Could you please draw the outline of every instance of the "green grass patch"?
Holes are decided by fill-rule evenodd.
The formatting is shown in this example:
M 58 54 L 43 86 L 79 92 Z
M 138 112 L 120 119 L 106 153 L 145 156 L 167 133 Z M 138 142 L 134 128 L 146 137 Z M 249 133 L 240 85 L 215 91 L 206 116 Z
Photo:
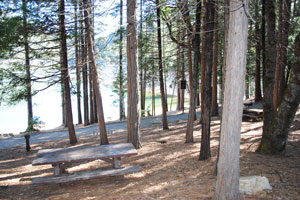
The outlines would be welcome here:
M 149 113 L 152 114 L 152 93 L 148 92 L 150 93 L 146 93 L 145 106 L 146 112 L 148 117 Z M 157 114 L 162 113 L 161 95 L 158 93 L 156 93 L 155 96 L 155 113 Z M 172 95 L 168 95 L 167 98 L 168 109 L 170 112 L 170 106 L 172 101 L 172 110 L 175 110 L 176 108 L 177 100 L 177 96 L 173 96 L 173 100 L 172 97 Z M 188 105 L 189 103 L 189 99 L 185 99 L 185 105 Z

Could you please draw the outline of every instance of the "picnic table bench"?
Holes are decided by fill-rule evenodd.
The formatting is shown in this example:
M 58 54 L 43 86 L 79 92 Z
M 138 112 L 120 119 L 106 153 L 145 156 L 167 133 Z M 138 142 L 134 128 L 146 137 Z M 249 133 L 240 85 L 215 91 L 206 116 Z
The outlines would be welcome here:
M 78 180 L 84 180 L 93 178 L 97 178 L 105 176 L 116 176 L 141 171 L 142 169 L 139 165 L 133 166 L 121 167 L 121 157 L 131 156 L 139 154 L 131 143 L 117 143 L 119 144 L 114 144 L 94 146 L 84 146 L 65 148 L 51 149 L 47 149 L 39 150 L 35 158 L 32 163 L 33 166 L 51 164 L 54 168 L 54 176 L 50 176 L 33 178 L 32 181 L 34 183 L 61 183 Z M 114 167 L 110 169 L 99 169 L 91 171 L 82 171 L 71 174 L 66 174 L 66 168 L 71 166 L 72 163 L 75 163 L 87 161 L 92 161 L 95 160 L 102 160 L 111 163 Z
M 263 119 L 263 110 L 261 109 L 244 109 L 243 112 L 243 120 L 249 120 L 249 119 L 253 121 L 259 121 Z

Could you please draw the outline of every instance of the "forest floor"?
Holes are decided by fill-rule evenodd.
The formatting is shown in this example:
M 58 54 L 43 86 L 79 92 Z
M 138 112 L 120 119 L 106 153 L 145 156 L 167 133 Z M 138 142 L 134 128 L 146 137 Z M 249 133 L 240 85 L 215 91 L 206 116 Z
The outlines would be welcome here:
M 198 161 L 199 156 L 201 133 L 201 126 L 195 121 L 194 143 L 185 144 L 186 120 L 169 123 L 169 131 L 163 131 L 159 125 L 146 128 L 142 128 L 142 148 L 138 150 L 139 155 L 124 159 L 124 165 L 142 165 L 143 171 L 119 177 L 110 177 L 60 184 L 35 185 L 31 183 L 31 178 L 53 174 L 51 165 L 39 166 L 32 166 L 31 163 L 39 149 L 63 147 L 70 147 L 68 139 L 52 142 L 33 144 L 31 153 L 27 153 L 22 146 L 0 150 L 0 199 L 119 199 L 213 199 L 215 190 L 216 178 L 214 174 L 216 161 L 220 122 L 219 118 L 213 118 L 211 126 L 211 159 L 204 161 Z M 289 135 L 286 151 L 281 155 L 276 156 L 262 155 L 255 152 L 261 138 L 262 122 L 243 122 L 241 134 L 240 176 L 249 176 L 258 175 L 267 177 L 272 187 L 272 191 L 264 191 L 254 195 L 243 195 L 243 199 L 300 199 L 300 110 L 298 110 Z M 107 166 L 103 161 L 93 161 L 69 168 L 70 172 Z M 109 137 L 110 143 L 126 142 L 126 131 L 116 131 Z M 81 137 L 77 145 L 97 145 L 99 141 L 99 136 Z

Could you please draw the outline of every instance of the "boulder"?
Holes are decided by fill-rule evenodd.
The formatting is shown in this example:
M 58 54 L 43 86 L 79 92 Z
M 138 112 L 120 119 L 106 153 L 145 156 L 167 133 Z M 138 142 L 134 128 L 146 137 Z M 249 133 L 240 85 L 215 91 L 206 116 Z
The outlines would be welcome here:
M 246 177 L 240 177 L 240 183 L 239 187 L 240 193 L 251 195 L 261 191 L 264 190 L 272 190 L 272 187 L 271 187 L 267 178 L 262 176 L 248 176 Z

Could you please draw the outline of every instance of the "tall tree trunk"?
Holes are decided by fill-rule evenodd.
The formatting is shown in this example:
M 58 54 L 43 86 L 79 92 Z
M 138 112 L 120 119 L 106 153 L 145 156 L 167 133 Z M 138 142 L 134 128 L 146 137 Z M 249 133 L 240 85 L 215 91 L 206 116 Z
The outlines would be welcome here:
M 206 6 L 203 6 L 202 9 L 202 33 L 201 50 L 201 75 L 200 92 L 201 114 L 199 123 L 202 123 L 204 104 L 204 92 L 205 74 L 205 33 L 206 17 Z M 203 5 L 205 5 L 207 0 L 203 0 Z
M 290 20 L 291 16 L 290 14 L 291 12 L 291 0 L 285 0 L 283 10 L 283 25 L 282 42 L 283 46 L 282 47 L 282 53 L 281 51 L 282 59 L 283 71 L 285 71 L 285 67 L 288 65 L 287 60 L 288 45 L 289 39 L 288 41 L 289 35 Z M 279 85 L 279 103 L 280 105 L 284 92 L 285 87 L 286 89 L 287 84 L 286 84 L 288 77 L 285 77 L 285 73 L 282 73 L 281 76 L 281 80 L 283 80 Z
M 136 149 L 141 148 L 140 135 L 140 120 L 138 104 L 139 100 L 138 93 L 139 84 L 138 77 L 138 68 L 137 63 L 138 65 L 137 50 L 138 43 L 137 34 L 137 25 L 136 12 L 137 0 L 127 0 L 127 24 L 128 22 L 127 29 L 127 74 L 128 82 L 127 80 L 128 88 L 128 110 L 127 129 L 128 133 L 127 134 L 127 141 L 132 143 Z
M 167 81 L 166 77 L 168 76 L 166 71 L 165 70 L 163 74 L 164 82 L 164 89 L 165 93 L 166 105 L 166 110 L 168 113 L 168 96 L 167 85 Z M 163 71 L 165 68 L 165 64 L 163 64 Z M 164 60 L 164 58 L 161 59 Z
M 251 95 L 250 92 L 251 78 L 251 74 L 250 70 L 252 69 L 246 67 L 246 71 L 245 84 L 245 100 L 249 99 Z M 252 33 L 253 31 L 253 24 L 251 20 L 249 23 L 249 32 Z M 252 44 L 249 44 L 248 47 L 247 54 L 251 52 L 251 48 L 253 47 Z M 251 40 L 254 38 L 252 37 L 249 39 Z M 247 62 L 251 62 L 249 61 L 247 60 Z M 249 57 L 248 58 L 249 60 Z
M 212 116 L 218 116 L 218 112 L 217 93 L 217 75 L 218 57 L 218 0 L 217 0 L 215 6 L 215 17 L 214 22 L 215 20 L 214 29 L 214 34 L 213 53 L 213 80 L 212 97 Z
M 226 61 L 228 49 L 228 42 L 229 36 L 228 38 L 229 26 L 230 7 L 230 0 L 224 0 L 224 39 L 223 58 L 223 63 L 221 71 L 222 72 L 221 81 L 222 85 L 221 86 L 221 96 L 220 94 L 221 100 L 221 106 L 222 104 L 221 111 L 221 116 L 223 115 L 224 95 L 225 87 L 226 65 L 227 67 Z M 220 151 L 220 143 L 219 143 L 218 148 L 217 161 L 216 163 L 220 162 L 219 161 Z M 219 171 L 218 170 L 218 163 L 216 166 L 215 172 Z M 220 129 L 220 138 L 222 137 L 221 134 L 222 131 Z M 221 125 L 222 123 L 222 116 L 221 118 Z M 222 125 L 221 126 L 222 128 Z
M 261 33 L 261 40 L 262 56 L 262 71 L 263 85 L 263 89 L 264 89 L 266 68 L 266 27 L 265 23 L 266 19 L 266 13 L 265 15 L 266 10 L 265 5 L 266 0 L 262 0 L 262 6 L 261 10 L 262 14 Z M 263 92 L 264 94 L 264 91 Z
M 198 89 L 202 88 L 200 86 L 200 78 L 199 80 L 200 75 L 200 71 L 198 68 L 198 73 L 197 78 L 196 82 L 197 80 L 197 86 L 196 101 L 196 106 L 199 107 L 200 107 L 201 103 L 200 105 L 200 90 Z M 201 60 L 201 54 L 200 56 L 200 60 Z M 200 64 L 201 62 L 198 63 Z
M 184 48 L 181 48 L 180 55 L 179 55 L 181 59 L 181 64 L 180 62 L 181 68 L 181 80 L 185 80 L 185 61 L 184 52 Z M 181 94 L 180 107 L 181 105 L 180 110 L 182 110 L 182 112 L 184 112 L 185 96 L 185 89 L 181 89 Z M 184 41 L 184 36 L 183 39 Z
M 88 3 L 88 0 L 83 0 L 84 4 L 84 13 L 86 30 L 88 49 L 88 55 L 90 62 L 90 67 L 92 78 L 93 88 L 95 93 L 97 105 L 98 119 L 99 126 L 100 132 L 100 138 L 101 144 L 108 144 L 107 132 L 106 131 L 106 126 L 104 118 L 104 114 L 103 110 L 101 92 L 100 93 L 98 74 L 97 72 L 95 59 L 93 39 L 91 33 L 93 32 L 93 28 L 90 24 L 89 16 L 91 15 Z
M 153 51 L 152 54 L 152 116 L 155 116 L 155 73 L 154 64 L 154 60 Z
M 273 96 L 274 82 L 275 75 L 276 57 L 276 38 L 275 34 L 276 26 L 275 28 L 276 20 L 274 0 L 269 0 L 265 2 L 266 19 L 267 25 L 267 30 L 266 51 L 265 74 L 264 79 L 263 92 L 264 96 L 263 101 L 263 119 L 264 117 L 263 133 L 266 135 L 270 128 L 274 114 Z
M 94 115 L 95 119 L 95 123 L 96 122 L 100 121 L 98 119 L 97 105 L 97 99 L 95 91 L 94 94 L 94 99 L 93 97 L 94 101 L 94 111 L 95 117 Z
M 90 0 L 87 2 L 91 5 L 89 6 L 90 12 L 90 17 L 89 15 L 90 20 L 91 32 L 90 32 L 92 40 L 92 46 L 94 53 L 95 51 L 95 39 L 94 34 L 95 36 L 94 29 L 94 0 Z M 94 87 L 94 86 L 92 86 L 93 96 L 92 101 L 93 99 L 93 103 L 94 109 L 93 108 L 94 116 L 94 123 L 98 122 L 99 121 L 98 119 L 97 104 L 97 100 L 96 93 Z M 95 69 L 96 67 L 96 61 L 95 63 Z M 94 85 L 94 83 L 92 84 Z M 98 84 L 99 86 L 99 83 Z
M 225 81 L 224 102 L 222 118 L 220 145 L 220 152 L 218 164 L 218 170 L 216 188 L 216 199 L 240 199 L 239 188 L 239 175 L 240 171 L 239 162 L 241 121 L 242 119 L 243 101 L 246 65 L 247 39 L 248 25 L 246 12 L 248 12 L 248 6 L 249 0 L 245 1 L 239 0 L 240 1 L 231 0 L 230 5 L 230 11 L 228 39 L 228 49 L 226 59 L 227 68 Z M 241 5 L 239 4 L 244 4 L 244 9 L 235 9 Z
M 72 112 L 71 99 L 70 89 L 69 82 L 68 63 L 67 52 L 67 46 L 65 24 L 65 4 L 64 0 L 60 0 L 58 7 L 59 26 L 60 30 L 61 53 L 62 54 L 61 67 L 61 72 L 64 82 L 64 96 L 66 108 L 66 122 L 68 129 L 69 134 L 70 144 L 74 144 L 77 143 L 77 140 L 74 127 L 73 120 Z
M 179 111 L 180 109 L 180 105 L 181 107 L 180 102 L 181 97 L 180 76 L 180 67 L 181 59 L 180 54 L 181 48 L 179 44 L 177 44 L 177 55 L 176 60 L 177 64 L 176 69 L 176 78 L 177 92 L 177 96 L 176 111 Z M 180 34 L 178 34 L 178 39 L 180 38 Z
M 75 36 L 75 51 L 76 69 L 76 79 L 77 97 L 77 102 L 78 120 L 78 124 L 82 124 L 81 104 L 81 67 L 79 63 L 79 49 L 78 32 L 78 25 L 77 8 L 77 1 L 75 0 L 74 3 L 74 8 L 75 28 L 74 32 Z
M 145 116 L 146 114 L 146 103 L 145 105 L 146 101 L 146 96 L 147 82 L 147 66 L 145 65 L 143 69 L 144 70 L 143 75 L 143 89 L 142 87 L 143 91 L 144 100 Z
M 143 68 L 144 72 L 143 73 L 143 87 L 142 87 L 144 99 L 143 98 L 144 104 L 145 111 L 144 112 L 146 117 L 146 111 L 147 113 L 146 108 L 147 110 L 146 105 L 146 97 L 147 81 L 147 69 L 148 71 L 147 67 L 148 65 L 146 64 L 146 60 Z M 146 40 L 144 45 L 145 45 L 145 48 L 148 49 L 148 40 Z M 146 38 L 148 38 L 148 31 L 146 26 L 145 37 Z M 147 53 L 146 51 L 145 53 Z M 144 59 L 146 59 L 145 57 Z
M 30 66 L 29 47 L 28 36 L 27 17 L 27 9 L 26 0 L 22 0 L 22 4 L 23 24 L 23 35 L 24 39 L 25 57 L 25 61 L 26 81 L 26 91 L 27 111 L 27 130 L 30 131 L 34 129 L 33 126 L 33 110 L 32 103 L 31 84 L 31 77 Z
M 255 74 L 255 102 L 260 101 L 262 100 L 261 87 L 261 46 L 260 42 L 259 18 L 259 1 L 257 0 L 255 0 L 255 14 L 256 18 L 255 27 L 255 33 L 256 47 L 255 45 L 256 51 L 256 57 Z
M 300 34 L 298 34 L 295 40 L 294 60 L 294 64 L 291 70 L 291 76 L 289 84 L 286 89 L 284 95 L 282 102 L 278 109 L 277 115 L 272 119 L 272 123 L 269 128 L 269 130 L 263 133 L 262 140 L 258 149 L 260 153 L 274 154 L 278 154 L 282 152 L 286 147 L 289 129 L 293 120 L 298 107 L 300 102 L 300 94 L 299 96 L 300 90 Z
M 213 46 L 213 41 L 214 33 L 213 35 L 214 25 L 214 15 L 215 5 L 213 0 L 207 0 L 205 6 L 205 23 L 206 21 L 204 32 L 205 30 L 205 49 L 204 70 L 205 76 L 203 96 L 204 98 L 202 116 L 202 133 L 201 142 L 200 155 L 199 160 L 207 160 L 210 156 L 210 126 L 211 112 L 212 90 L 211 85 L 212 73 L 213 49 L 210 47 Z
M 277 113 L 277 109 L 282 99 L 284 90 L 285 88 L 285 68 L 287 64 L 287 48 L 288 42 L 289 24 L 290 16 L 291 4 L 291 0 L 281 0 L 278 2 L 279 8 L 278 33 L 277 42 L 277 48 L 276 67 L 275 76 L 274 97 L 274 109 Z
M 285 81 L 280 79 L 282 79 L 282 74 L 284 74 L 284 69 L 282 57 L 281 52 L 282 54 L 282 43 L 283 21 L 283 0 L 278 0 L 278 24 L 277 43 L 276 63 L 275 75 L 275 79 L 273 95 L 274 95 L 273 98 L 274 104 L 273 102 L 275 114 L 277 112 L 277 108 L 279 104 L 280 88 L 279 86 L 282 81 L 284 82 Z
M 163 36 L 161 39 L 162 43 L 161 47 L 162 51 L 162 63 L 164 84 L 165 97 L 166 101 L 166 112 L 168 112 L 169 111 L 168 106 L 168 95 L 167 84 L 168 70 L 166 66 L 165 57 L 165 50 L 164 46 L 165 48 L 164 31 L 164 27 L 163 25 L 159 26 L 161 27 L 161 31 Z
M 195 33 L 193 42 L 194 58 L 193 78 L 193 87 L 195 95 L 195 106 L 194 111 L 195 109 L 194 116 L 194 120 L 197 120 L 196 111 L 196 105 L 198 106 L 200 105 L 199 92 L 198 94 L 199 82 L 199 68 L 201 57 L 200 49 L 201 39 L 200 35 L 201 29 L 201 13 L 202 5 L 201 0 L 197 0 L 195 27 Z
M 155 116 L 155 68 L 154 64 L 155 66 L 154 59 L 154 52 L 152 48 L 151 52 L 152 56 L 151 60 L 152 70 L 152 87 L 151 85 L 152 89 L 152 116 Z
M 196 31 L 194 39 L 192 33 L 193 30 L 190 19 L 190 17 L 188 5 L 188 1 L 184 0 L 183 2 L 182 9 L 182 13 L 184 20 L 185 23 L 187 27 L 187 37 L 188 39 L 187 44 L 189 73 L 190 98 L 190 104 L 188 118 L 186 134 L 186 143 L 189 143 L 194 141 L 193 136 L 193 128 L 195 116 L 196 99 L 197 89 L 197 81 L 196 81 L 198 73 L 198 68 L 200 57 L 200 31 L 201 27 L 200 23 L 201 19 L 201 2 L 199 1 L 197 2 L 196 17 Z M 194 66 L 193 68 L 192 61 L 192 47 L 193 47 L 195 51 L 194 58 Z
M 119 52 L 119 93 L 120 97 L 119 102 L 119 110 L 120 120 L 126 119 L 125 118 L 124 99 L 124 89 L 123 87 L 124 83 L 123 66 L 123 0 L 120 0 L 120 35 Z
M 230 13 L 229 9 L 230 5 L 230 0 L 225 0 L 224 13 L 224 53 L 223 60 L 222 77 L 223 77 L 222 84 L 222 98 L 221 96 L 222 102 L 222 110 L 223 108 L 223 103 L 224 97 L 225 85 L 226 69 L 227 63 L 226 65 L 226 60 L 228 49 L 228 41 L 229 23 L 229 19 Z
M 89 57 L 89 48 L 88 50 L 88 55 L 89 71 L 89 95 L 90 99 L 89 97 L 90 103 L 90 123 L 92 124 L 96 123 L 95 118 L 95 113 L 94 96 L 93 80 L 92 75 L 93 77 L 92 72 L 93 74 L 91 63 L 92 62 Z M 86 35 L 87 37 L 87 34 Z M 88 38 L 87 39 L 88 41 Z M 88 45 L 88 42 L 87 43 Z
M 160 9 L 159 0 L 156 0 L 156 4 L 157 8 L 156 7 L 157 15 L 157 23 L 158 41 L 158 48 L 159 66 L 159 75 L 160 89 L 161 95 L 162 113 L 162 120 L 163 128 L 164 130 L 168 129 L 167 112 L 167 107 L 165 95 L 164 84 L 163 68 L 162 59 L 162 50 L 161 33 L 160 14 Z
M 248 74 L 251 73 L 247 71 L 250 71 L 246 69 L 246 75 L 245 86 L 246 84 L 245 89 L 245 99 L 249 99 L 249 88 L 250 82 L 249 84 L 250 79 L 250 75 Z
M 200 49 L 201 41 L 201 26 L 202 28 L 201 20 L 202 4 L 201 0 L 197 0 L 196 15 L 196 28 L 197 28 L 195 36 L 195 46 L 197 47 L 194 47 L 195 49 L 198 53 L 198 55 L 196 55 L 194 61 L 197 62 L 197 74 L 195 75 L 196 83 L 196 106 L 200 106 L 200 87 L 201 89 L 199 82 L 200 84 L 200 80 L 199 77 L 200 73 L 199 64 L 201 68 L 201 53 Z M 197 120 L 197 116 L 195 111 L 195 120 Z
M 61 77 L 61 98 L 62 102 L 61 100 L 62 104 L 61 103 L 62 111 L 62 125 L 63 127 L 67 127 L 66 120 L 66 110 L 64 94 L 64 82 L 62 74 Z M 61 55 L 62 53 L 60 52 L 60 63 L 62 63 L 62 55 Z
M 141 106 L 141 116 L 144 117 L 145 115 L 145 94 L 143 88 L 144 90 L 144 80 L 143 82 L 144 74 L 144 67 L 145 67 L 143 63 L 143 25 L 142 21 L 143 7 L 143 0 L 140 0 L 140 22 L 141 22 L 139 26 L 139 54 L 138 59 L 139 57 L 140 73 L 140 86 Z
M 192 34 L 188 28 L 187 29 L 187 52 L 188 64 L 189 80 L 190 96 L 189 109 L 187 127 L 186 134 L 186 138 L 185 143 L 191 143 L 194 141 L 193 134 L 194 120 L 195 110 L 196 100 L 196 96 L 194 88 L 194 83 L 193 85 L 194 79 L 193 69 L 192 62 Z M 188 11 L 184 9 L 183 13 L 184 12 L 188 13 Z
M 87 33 L 86 32 L 84 27 L 83 10 L 83 4 L 82 0 L 80 2 L 80 17 L 81 35 L 80 37 L 81 41 L 81 65 L 82 69 L 83 87 L 83 95 L 84 113 L 84 126 L 86 126 L 90 124 L 89 116 L 89 112 L 88 93 L 88 79 L 87 60 L 87 50 L 86 37 L 83 36 Z

